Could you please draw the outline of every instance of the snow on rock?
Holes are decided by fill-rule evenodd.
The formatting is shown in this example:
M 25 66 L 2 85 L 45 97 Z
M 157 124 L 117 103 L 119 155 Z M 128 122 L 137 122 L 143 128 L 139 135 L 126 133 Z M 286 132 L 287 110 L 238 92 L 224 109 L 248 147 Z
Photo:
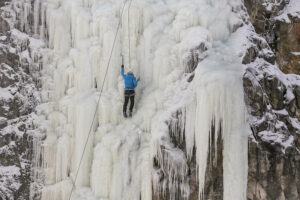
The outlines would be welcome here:
M 40 99 L 39 96 L 37 80 L 38 59 L 34 58 L 41 47 L 44 47 L 44 42 L 40 39 L 38 45 L 30 47 L 35 39 L 26 34 L 21 32 L 15 28 L 18 20 L 15 16 L 16 12 L 12 8 L 11 2 L 6 2 L 0 9 L 1 32 L 0 49 L 0 124 L 0 166 L 1 164 L 0 173 L 0 199 L 31 199 L 30 188 L 36 183 L 32 183 L 32 156 L 33 144 L 38 133 L 36 126 L 37 115 L 33 112 Z
M 9 89 L 5 88 L 0 88 L 0 96 L 1 100 L 6 101 L 11 100 L 13 97 L 13 95 L 11 94 Z
M 244 75 L 244 86 L 246 103 L 248 106 L 248 111 L 250 114 L 249 122 L 252 128 L 252 131 L 255 136 L 255 140 L 261 140 L 276 147 L 280 152 L 284 152 L 289 148 L 294 148 L 297 139 L 300 132 L 299 126 L 300 122 L 300 113 L 297 102 L 298 97 L 297 89 L 300 85 L 300 80 L 299 75 L 293 74 L 285 74 L 278 68 L 278 64 L 271 62 L 274 59 L 269 59 L 269 48 L 265 39 L 250 30 L 247 34 L 249 41 L 248 46 L 250 47 L 254 45 L 258 47 L 255 51 L 256 56 L 245 61 L 247 69 Z M 299 52 L 291 52 L 291 54 L 297 55 Z M 248 54 L 252 49 L 248 48 Z
M 300 52 L 292 52 L 290 53 L 296 56 L 300 56 Z
M 300 18 L 300 2 L 297 0 L 290 0 L 288 5 L 283 9 L 281 14 L 275 18 L 276 20 L 285 21 L 286 23 L 290 23 L 290 17 L 296 17 Z
M 3 198 L 11 198 L 14 196 L 14 192 L 18 190 L 19 189 L 21 185 L 20 181 L 15 181 L 15 177 L 21 175 L 20 170 L 20 168 L 16 166 L 1 166 L 0 169 L 1 178 L 0 179 L 1 184 L 0 185 L 0 197 Z M 8 186 L 9 184 L 9 188 Z

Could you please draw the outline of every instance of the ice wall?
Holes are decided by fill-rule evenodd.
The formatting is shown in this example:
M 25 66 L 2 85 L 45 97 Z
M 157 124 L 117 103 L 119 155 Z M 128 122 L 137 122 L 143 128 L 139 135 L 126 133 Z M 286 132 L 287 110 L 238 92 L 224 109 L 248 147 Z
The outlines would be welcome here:
M 33 5 L 28 1 L 23 1 L 24 17 L 21 27 L 27 28 L 29 12 L 33 13 L 33 34 L 48 41 L 49 49 L 45 50 L 42 81 L 43 85 L 42 95 L 44 104 L 40 106 L 39 114 L 46 117 L 47 137 L 43 144 L 43 163 L 45 179 L 45 186 L 42 192 L 42 200 L 67 200 L 74 182 L 75 188 L 71 199 L 96 198 L 115 200 L 149 200 L 153 198 L 153 189 L 163 191 L 174 191 L 180 183 L 180 190 L 188 196 L 189 190 L 188 184 L 178 182 L 177 176 L 184 176 L 186 169 L 180 155 L 173 150 L 170 143 L 167 124 L 173 113 L 180 109 L 185 109 L 186 113 L 184 118 L 187 155 L 191 156 L 194 145 L 197 149 L 197 159 L 199 179 L 199 198 L 203 197 L 202 192 L 205 181 L 205 174 L 210 134 L 214 134 L 211 129 L 212 123 L 221 131 L 224 142 L 224 200 L 246 199 L 247 167 L 247 141 L 243 102 L 241 57 L 243 53 L 241 46 L 242 32 L 235 29 L 241 23 L 238 14 L 241 8 L 239 0 L 134 0 L 130 1 L 116 0 L 35 0 Z M 132 69 L 137 77 L 141 79 L 136 94 L 136 108 L 133 119 L 123 119 L 121 115 L 122 105 L 123 81 L 120 76 L 121 54 L 125 57 L 125 70 Z M 173 156 L 168 157 L 168 169 L 174 171 L 169 178 L 172 184 L 160 186 L 153 168 L 153 156 L 157 157 L 160 163 L 163 163 L 161 153 L 163 145 L 170 145 L 170 151 Z M 121 28 L 117 38 L 95 122 L 92 124 L 93 117 L 115 34 L 121 20 Z M 188 82 L 191 59 L 198 63 L 192 83 Z M 92 134 L 88 141 L 76 182 L 74 181 L 91 124 Z M 125 4 L 124 15 L 120 14 Z

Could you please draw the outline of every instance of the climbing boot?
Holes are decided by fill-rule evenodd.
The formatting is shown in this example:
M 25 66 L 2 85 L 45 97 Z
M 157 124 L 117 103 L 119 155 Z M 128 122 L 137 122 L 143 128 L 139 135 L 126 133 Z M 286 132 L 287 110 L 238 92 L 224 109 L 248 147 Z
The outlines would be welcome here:
M 127 112 L 123 112 L 124 119 L 125 118 L 127 118 L 128 117 L 126 113 Z

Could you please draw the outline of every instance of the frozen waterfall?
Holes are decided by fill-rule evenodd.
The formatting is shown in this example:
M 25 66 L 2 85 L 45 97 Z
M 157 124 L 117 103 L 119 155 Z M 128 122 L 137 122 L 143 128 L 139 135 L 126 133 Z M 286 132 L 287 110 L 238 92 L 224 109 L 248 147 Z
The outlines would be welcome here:
M 45 186 L 42 192 L 42 200 L 68 200 L 93 117 L 110 52 L 118 24 L 121 20 L 121 26 L 96 117 L 79 172 L 71 199 L 140 200 L 151 200 L 154 196 L 155 191 L 174 191 L 180 183 L 180 190 L 188 200 L 189 186 L 180 180 L 185 180 L 186 166 L 183 159 L 185 156 L 172 147 L 167 123 L 178 110 L 184 110 L 184 115 L 180 118 L 182 127 L 180 133 L 185 140 L 187 158 L 192 156 L 194 146 L 196 150 L 196 158 L 198 169 L 199 199 L 205 198 L 203 193 L 209 148 L 209 139 L 214 133 L 217 139 L 219 131 L 223 140 L 224 200 L 245 200 L 247 184 L 247 132 L 242 83 L 243 70 L 241 60 L 243 53 L 243 28 L 237 29 L 242 23 L 240 14 L 242 8 L 240 0 L 132 0 L 129 10 L 130 0 L 35 0 L 33 4 L 26 0 L 14 0 L 14 6 L 24 7 L 21 13 L 24 30 L 28 29 L 28 16 L 33 15 L 33 33 L 48 42 L 48 48 L 44 50 L 42 77 L 43 90 L 42 95 L 43 103 L 39 108 L 39 114 L 45 118 L 43 124 L 47 129 L 47 137 L 42 145 Z M 123 81 L 120 75 L 121 55 L 125 56 L 125 72 L 130 67 L 141 80 L 136 92 L 136 108 L 132 119 L 123 119 L 121 114 L 123 99 Z M 153 168 L 154 157 L 158 159 L 158 164 L 169 163 L 165 167 L 172 172 L 169 178 L 169 184 L 160 184 L 158 176 Z M 170 150 L 168 158 L 162 156 L 162 145 L 170 145 Z M 125 3 L 125 8 L 123 16 L 120 11 Z M 176 198 L 171 195 L 170 200 Z

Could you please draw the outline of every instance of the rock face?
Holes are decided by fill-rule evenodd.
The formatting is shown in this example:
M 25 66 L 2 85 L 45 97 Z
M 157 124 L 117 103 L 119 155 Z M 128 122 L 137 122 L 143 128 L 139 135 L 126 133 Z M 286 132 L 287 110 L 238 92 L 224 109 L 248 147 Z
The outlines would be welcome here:
M 252 132 L 253 134 L 249 141 L 249 161 L 248 184 L 248 199 L 257 199 L 261 200 L 268 199 L 290 199 L 292 200 L 300 198 L 299 188 L 300 172 L 299 136 L 299 113 L 300 107 L 295 102 L 297 97 L 291 94 L 295 94 L 298 86 L 288 85 L 274 75 L 267 74 L 260 79 L 249 71 L 247 71 L 244 78 L 245 99 L 252 117 L 250 121 Z M 292 95 L 291 99 L 288 99 L 288 94 Z
M 279 27 L 275 30 L 276 40 L 277 38 L 276 45 L 276 51 L 277 61 L 279 65 L 281 70 L 285 73 L 291 73 L 300 74 L 300 22 L 300 18 L 291 18 L 291 23 L 288 23 L 280 21 L 276 23 L 276 27 Z
M 300 74 L 300 54 L 296 52 L 300 52 L 300 10 L 293 11 L 293 6 L 295 6 L 291 4 L 297 1 L 291 0 L 282 0 L 278 1 L 272 0 L 245 0 L 245 6 L 249 14 L 250 20 L 254 27 L 257 33 L 262 35 L 267 41 L 276 55 L 276 60 L 281 70 L 285 73 L 289 73 Z
M 34 65 L 29 52 L 29 38 L 24 34 L 15 29 L 11 19 L 13 17 L 8 9 L 1 8 L 8 5 L 9 1 L 0 1 L 0 175 L 0 199 L 17 199 L 21 200 L 30 198 L 30 186 L 32 182 L 31 175 L 32 166 L 33 146 L 32 142 L 34 137 L 33 131 L 35 128 L 34 122 L 35 116 L 34 110 L 39 100 L 37 85 L 30 70 Z
M 280 70 L 267 59 L 263 59 L 258 62 L 253 59 L 248 63 L 248 68 L 244 76 L 244 81 L 245 99 L 249 112 L 251 116 L 250 123 L 253 135 L 249 142 L 249 163 L 248 186 L 248 200 L 265 200 L 282 199 L 293 200 L 300 199 L 300 170 L 299 135 L 300 131 L 299 124 L 300 119 L 299 94 L 298 90 L 300 77 L 295 75 L 285 75 L 281 72 L 288 73 L 300 74 L 299 67 L 299 59 L 300 45 L 299 18 L 292 14 L 288 13 L 289 1 L 280 1 L 275 4 L 275 1 L 264 1 L 246 0 L 245 2 L 251 21 L 257 33 L 261 35 L 267 42 L 273 51 Z M 252 42 L 257 46 L 262 43 Z
M 253 135 L 249 142 L 249 163 L 248 186 L 248 199 L 255 200 L 284 199 L 293 200 L 300 199 L 300 186 L 299 188 L 300 173 L 299 134 L 300 108 L 298 102 L 299 96 L 298 89 L 300 85 L 299 76 L 293 75 L 285 75 L 277 68 L 265 59 L 259 63 L 251 64 L 245 74 L 244 78 L 245 100 L 252 118 L 250 122 Z M 291 73 L 300 74 L 299 67 L 299 57 L 300 45 L 299 18 L 293 16 L 286 12 L 289 1 L 281 1 L 276 4 L 272 1 L 261 1 L 247 0 L 245 3 L 252 23 L 257 33 L 264 37 L 272 49 L 279 67 L 285 73 Z M 283 20 L 277 16 L 286 14 L 288 20 Z
M 255 144 L 254 142 L 251 142 L 249 148 L 249 167 L 248 190 L 248 199 L 270 200 L 276 199 L 280 199 L 295 200 L 299 199 L 299 192 L 300 186 L 299 182 L 300 178 L 299 167 L 300 169 L 299 153 L 295 148 L 289 150 L 283 154 L 277 151 L 276 146 L 271 145 L 268 143 L 259 142 L 259 144 Z

